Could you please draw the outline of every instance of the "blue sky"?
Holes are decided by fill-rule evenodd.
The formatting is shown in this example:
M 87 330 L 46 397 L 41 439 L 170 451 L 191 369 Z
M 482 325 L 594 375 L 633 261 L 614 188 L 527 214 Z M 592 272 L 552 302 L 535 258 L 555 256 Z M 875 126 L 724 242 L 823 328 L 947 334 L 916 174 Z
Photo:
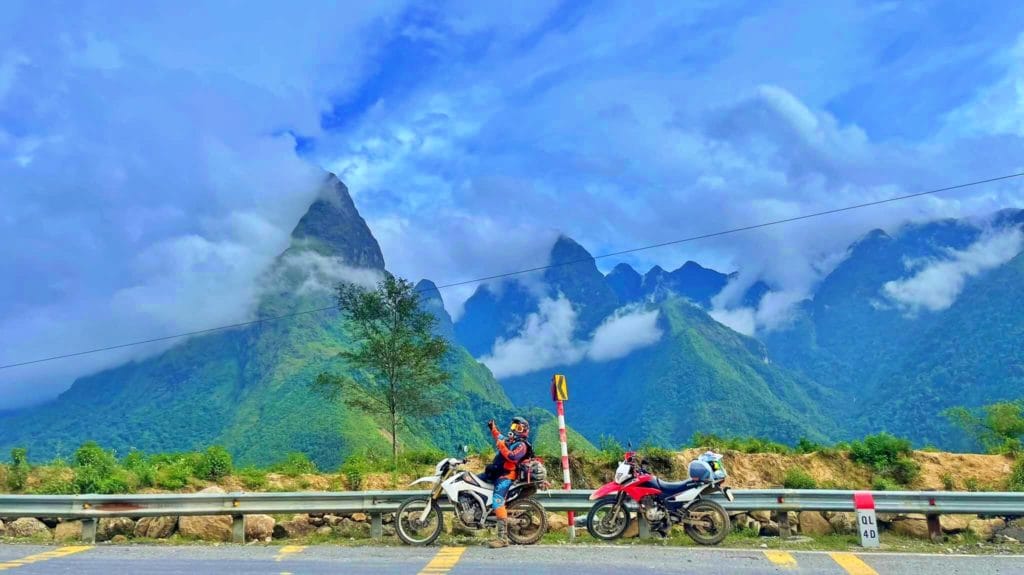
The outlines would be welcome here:
M 0 283 L 0 364 L 251 318 L 260 273 L 287 242 L 287 234 L 312 198 L 322 168 L 344 178 L 382 245 L 391 270 L 444 283 L 543 263 L 549 243 L 561 231 L 597 253 L 1019 171 L 1024 131 L 1024 14 L 1009 2 L 968 7 L 960 2 L 849 2 L 521 3 L 515 7 L 474 3 L 217 3 L 183 12 L 176 3 L 12 2 L 0 16 L 0 257 L 13 280 Z M 1020 183 L 1008 183 L 750 234 L 640 254 L 627 260 L 643 270 L 656 263 L 673 269 L 689 258 L 725 270 L 740 269 L 746 281 L 762 278 L 793 298 L 806 295 L 844 246 L 867 230 L 913 219 L 976 215 L 1023 203 Z M 40 400 L 67 386 L 74 377 L 160 349 L 148 347 L 0 373 L 1 407 Z M 456 314 L 469 289 L 444 294 Z

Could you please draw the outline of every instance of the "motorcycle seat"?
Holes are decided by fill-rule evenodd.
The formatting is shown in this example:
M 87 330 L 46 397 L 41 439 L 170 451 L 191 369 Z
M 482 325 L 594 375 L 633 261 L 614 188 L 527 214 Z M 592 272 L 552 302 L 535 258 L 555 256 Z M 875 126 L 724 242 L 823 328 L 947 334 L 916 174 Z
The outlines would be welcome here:
M 654 482 L 656 487 L 666 494 L 675 494 L 692 488 L 700 485 L 703 483 L 698 480 L 687 480 L 675 482 L 665 481 L 657 478 Z
M 475 475 L 471 473 L 467 473 L 466 477 L 466 481 L 489 490 L 494 490 L 493 484 L 485 482 Z

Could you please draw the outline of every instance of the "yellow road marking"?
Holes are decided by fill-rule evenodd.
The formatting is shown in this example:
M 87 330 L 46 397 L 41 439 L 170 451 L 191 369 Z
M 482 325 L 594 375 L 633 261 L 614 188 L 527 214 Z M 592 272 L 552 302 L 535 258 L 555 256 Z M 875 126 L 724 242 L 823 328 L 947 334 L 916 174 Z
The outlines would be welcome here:
M 846 552 L 834 552 L 829 553 L 830 557 L 844 569 L 849 575 L 878 575 L 878 573 L 854 554 Z
M 420 571 L 419 575 L 439 575 L 447 573 L 457 564 L 466 549 L 465 547 L 443 547 L 427 565 Z
M 18 559 L 0 562 L 0 571 L 16 568 L 25 565 L 30 565 L 34 563 L 63 557 L 90 549 L 93 546 L 68 546 Z
M 288 556 L 294 554 L 299 553 L 306 549 L 306 546 L 290 545 L 286 545 L 281 548 L 279 552 L 275 557 L 275 561 L 280 562 Z
M 786 567 L 796 567 L 797 565 L 796 559 L 790 553 L 783 551 L 767 550 L 763 552 L 768 559 L 775 565 Z

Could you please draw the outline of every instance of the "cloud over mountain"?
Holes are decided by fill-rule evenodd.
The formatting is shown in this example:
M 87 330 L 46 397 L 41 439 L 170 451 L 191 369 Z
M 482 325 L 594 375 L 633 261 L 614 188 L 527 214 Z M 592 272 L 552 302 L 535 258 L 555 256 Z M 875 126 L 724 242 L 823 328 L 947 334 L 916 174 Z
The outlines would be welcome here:
M 907 262 L 908 270 L 914 272 L 909 277 L 885 283 L 882 289 L 885 296 L 913 315 L 921 310 L 940 311 L 952 306 L 968 279 L 1005 263 L 1020 253 L 1024 247 L 1024 234 L 1019 227 L 990 232 L 964 250 L 946 249 L 946 259 Z

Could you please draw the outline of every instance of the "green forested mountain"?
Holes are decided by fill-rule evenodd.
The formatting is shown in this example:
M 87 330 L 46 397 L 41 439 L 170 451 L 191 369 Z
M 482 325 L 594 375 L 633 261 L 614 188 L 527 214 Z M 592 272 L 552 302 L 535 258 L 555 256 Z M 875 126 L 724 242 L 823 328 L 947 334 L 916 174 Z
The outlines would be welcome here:
M 50 403 L 0 416 L 0 452 L 24 445 L 36 459 L 69 454 L 76 446 L 89 439 L 123 453 L 132 447 L 152 452 L 193 449 L 215 444 L 225 445 L 241 463 L 272 463 L 292 451 L 302 451 L 327 468 L 336 466 L 347 453 L 369 447 L 387 448 L 387 438 L 372 420 L 313 394 L 308 385 L 321 371 L 344 369 L 335 355 L 350 342 L 345 323 L 331 310 L 192 338 L 156 356 L 79 379 L 70 389 Z M 327 306 L 333 302 L 331 287 L 337 279 L 356 278 L 365 280 L 383 272 L 383 256 L 342 183 L 330 175 L 319 198 L 295 228 L 292 246 L 280 256 L 265 278 L 266 290 L 258 311 L 262 317 Z M 452 374 L 450 411 L 423 423 L 401 438 L 408 447 L 437 446 L 448 450 L 464 443 L 476 444 L 486 442 L 484 422 L 491 417 L 510 418 L 513 407 L 486 367 L 477 362 L 458 345 L 446 362 Z M 428 306 L 439 304 L 437 291 L 424 294 Z
M 834 424 L 820 406 L 832 403 L 829 392 L 814 383 L 769 363 L 762 343 L 735 332 L 713 320 L 704 311 L 676 296 L 653 305 L 659 312 L 658 326 L 664 332 L 659 341 L 624 357 L 600 362 L 586 360 L 574 365 L 556 366 L 538 373 L 501 379 L 506 391 L 516 404 L 549 406 L 547 374 L 558 372 L 567 375 L 570 389 L 567 420 L 592 441 L 604 434 L 637 445 L 646 442 L 676 447 L 689 440 L 696 431 L 727 435 L 753 435 L 792 443 L 803 436 L 818 441 L 835 436 Z
M 826 278 L 811 300 L 804 302 L 792 326 L 764 335 L 772 360 L 832 388 L 843 401 L 838 414 L 842 436 L 851 437 L 886 429 L 921 443 L 950 448 L 973 446 L 939 414 L 951 406 L 979 406 L 998 401 L 1024 397 L 1024 306 L 1021 295 L 1024 284 L 1024 261 L 1020 254 L 1003 265 L 963 278 L 963 290 L 947 309 L 906 309 L 892 303 L 883 295 L 886 283 L 905 278 L 926 265 L 952 260 L 955 250 L 963 251 L 983 237 L 986 227 L 962 221 L 949 220 L 906 226 L 893 237 L 876 230 L 851 247 L 849 257 Z M 1008 211 L 997 215 L 988 227 L 999 230 L 1021 225 L 1024 212 Z M 930 283 L 949 281 L 936 275 Z
M 698 431 L 732 434 L 752 434 L 792 442 L 802 436 L 825 440 L 833 435 L 833 424 L 820 408 L 832 395 L 822 387 L 769 363 L 764 345 L 716 322 L 696 304 L 706 304 L 728 282 L 728 276 L 689 262 L 672 273 L 657 267 L 642 278 L 628 265 L 619 265 L 606 277 L 599 272 L 590 253 L 564 236 L 553 247 L 552 262 L 574 262 L 548 270 L 542 285 L 529 290 L 516 281 L 505 282 L 499 289 L 482 286 L 469 301 L 455 331 L 461 343 L 481 357 L 491 352 L 496 340 L 515 337 L 530 315 L 538 312 L 539 293 L 548 298 L 564 297 L 572 306 L 576 320 L 567 336 L 577 343 L 551 341 L 551 346 L 565 346 L 567 356 L 583 354 L 575 349 L 619 308 L 634 312 L 657 310 L 661 337 L 654 343 L 613 359 L 572 358 L 566 365 L 551 364 L 527 374 L 501 377 L 502 385 L 515 404 L 550 408 L 548 387 L 551 373 L 566 373 L 571 387 L 571 425 L 593 441 L 606 434 L 620 440 L 678 446 Z

